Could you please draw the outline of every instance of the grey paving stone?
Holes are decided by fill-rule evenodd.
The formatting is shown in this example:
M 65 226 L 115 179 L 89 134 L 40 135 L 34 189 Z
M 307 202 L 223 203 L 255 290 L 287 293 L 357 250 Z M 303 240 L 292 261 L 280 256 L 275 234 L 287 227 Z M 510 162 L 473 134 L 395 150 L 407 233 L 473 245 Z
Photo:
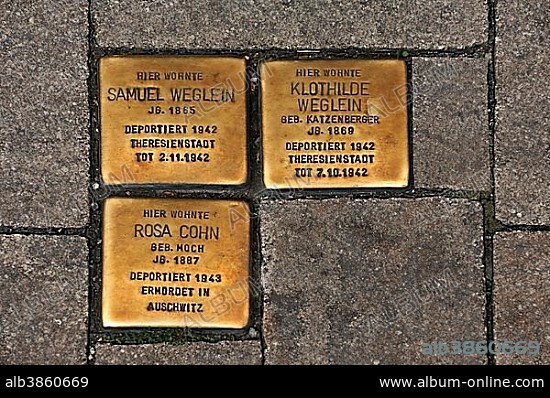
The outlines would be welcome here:
M 501 342 L 508 340 L 513 342 L 524 341 L 535 341 L 541 343 L 541 352 L 537 355 L 497 355 L 497 364 L 550 364 L 550 315 L 548 311 L 550 304 L 550 232 L 511 232 L 507 233 L 497 233 L 494 240 L 495 329 L 495 339 Z
M 262 276 L 265 291 L 264 314 L 264 335 L 266 343 L 266 363 L 410 364 L 429 363 L 486 363 L 485 356 L 422 355 L 422 345 L 436 341 L 449 342 L 456 340 L 484 340 L 484 282 L 482 260 L 482 209 L 477 202 L 431 198 L 427 199 L 383 199 L 361 200 L 339 199 L 280 201 L 264 201 L 260 206 L 262 250 L 263 255 Z
M 177 364 L 212 365 L 261 365 L 261 349 L 259 341 L 251 341 L 233 342 L 224 341 L 217 343 L 210 343 L 198 342 L 181 345 L 158 344 L 144 345 L 114 345 L 100 344 L 96 345 L 96 364 L 134 364 L 138 365 L 151 364 L 173 365 Z
M 414 58 L 413 63 L 413 88 L 414 130 L 413 149 L 415 186 L 422 188 L 444 188 L 483 191 L 490 191 L 490 169 L 489 132 L 487 110 L 487 77 L 488 63 L 487 59 L 471 58 Z
M 0 62 L 2 69 L 0 80 L 0 185 L 4 203 L 0 208 L 0 224 L 12 226 L 81 226 L 86 223 L 88 211 L 87 196 L 88 153 L 87 46 L 87 1 L 50 1 L 0 0 Z
M 440 1 L 398 0 L 390 2 L 379 0 L 334 1 L 330 0 L 228 0 L 224 1 L 204 0 L 190 0 L 138 2 L 130 0 L 101 0 L 93 3 L 93 15 L 99 45 L 114 47 L 125 46 L 143 48 L 183 47 L 188 48 L 273 48 L 385 47 L 434 48 L 453 47 L 459 48 L 487 42 L 487 14 L 485 2 L 470 0 L 455 2 L 448 0 Z
M 87 247 L 85 238 L 75 237 L 66 237 L 6 235 L 0 237 L 0 327 L 0 364 L 81 364 L 86 362 L 87 326 Z
M 550 124 L 547 113 L 550 106 L 547 84 L 550 79 L 550 58 L 548 50 L 549 41 L 550 11 L 547 3 L 512 0 L 498 3 L 497 10 L 496 64 L 497 90 L 497 110 L 495 150 L 496 154 L 496 208 L 497 218 L 508 224 L 550 224 Z

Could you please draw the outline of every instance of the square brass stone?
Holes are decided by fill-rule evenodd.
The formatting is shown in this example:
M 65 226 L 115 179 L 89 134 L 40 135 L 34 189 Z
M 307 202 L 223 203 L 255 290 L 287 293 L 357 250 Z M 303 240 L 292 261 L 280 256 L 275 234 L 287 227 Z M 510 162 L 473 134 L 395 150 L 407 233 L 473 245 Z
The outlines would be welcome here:
M 247 325 L 249 317 L 249 251 L 250 237 L 249 208 L 245 202 L 224 200 L 108 198 L 104 203 L 103 228 L 102 318 L 104 327 L 179 327 L 202 328 L 242 328 Z
M 101 139 L 101 173 L 105 183 L 112 184 L 144 183 L 219 184 L 243 184 L 247 175 L 246 91 L 245 64 L 244 58 L 203 56 L 108 56 L 99 60 Z
M 267 61 L 261 65 L 261 88 L 264 182 L 267 188 L 311 188 L 404 187 L 408 186 L 409 166 L 409 150 L 407 120 L 407 83 L 405 62 L 401 60 L 382 60 L 340 59 L 336 60 L 301 60 Z

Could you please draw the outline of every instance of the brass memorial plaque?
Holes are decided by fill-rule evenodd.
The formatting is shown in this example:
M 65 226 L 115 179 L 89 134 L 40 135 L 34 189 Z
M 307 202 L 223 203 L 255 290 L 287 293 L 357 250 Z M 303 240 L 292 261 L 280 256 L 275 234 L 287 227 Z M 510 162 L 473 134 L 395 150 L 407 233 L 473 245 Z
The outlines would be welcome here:
M 99 65 L 101 137 L 101 171 L 104 182 L 110 184 L 141 183 L 230 184 L 238 185 L 245 182 L 247 174 L 246 92 L 245 59 L 232 57 L 190 56 L 109 56 L 101 59 Z
M 225 200 L 110 198 L 105 201 L 103 220 L 103 265 L 102 318 L 104 327 L 179 327 L 202 328 L 242 328 L 247 325 L 249 316 L 249 251 L 250 237 L 249 208 L 245 202 Z
M 261 87 L 264 181 L 267 188 L 309 188 L 404 187 L 408 186 L 409 166 L 409 150 L 407 126 L 407 83 L 405 62 L 401 60 L 371 60 L 347 59 L 343 60 L 301 60 L 267 61 L 261 65 Z

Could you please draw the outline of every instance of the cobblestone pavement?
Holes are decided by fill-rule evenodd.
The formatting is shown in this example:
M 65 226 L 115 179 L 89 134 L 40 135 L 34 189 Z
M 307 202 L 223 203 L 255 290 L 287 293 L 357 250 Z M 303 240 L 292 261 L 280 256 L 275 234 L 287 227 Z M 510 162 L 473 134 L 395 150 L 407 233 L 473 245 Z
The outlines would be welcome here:
M 0 156 L 2 201 L 0 211 L 0 363 L 103 364 L 213 364 L 356 363 L 379 364 L 489 364 L 550 363 L 550 128 L 546 114 L 550 106 L 546 83 L 550 80 L 548 48 L 550 14 L 546 3 L 529 0 L 393 1 L 369 0 L 175 1 L 86 0 L 0 0 Z M 366 57 L 377 55 L 403 57 L 410 66 L 412 183 L 406 190 L 298 190 L 279 192 L 262 187 L 260 157 L 251 156 L 249 183 L 239 190 L 194 188 L 114 188 L 103 184 L 99 176 L 97 62 L 105 54 L 234 54 L 247 56 L 253 69 L 264 58 L 308 56 Z M 99 261 L 101 202 L 109 195 L 160 196 L 236 197 L 250 200 L 253 210 L 251 302 L 252 320 L 246 331 L 205 333 L 180 329 L 103 330 L 99 320 Z M 427 342 L 484 341 L 539 341 L 541 348 L 539 355 L 428 355 L 421 350 Z M 259 152 L 260 122 L 249 125 L 252 151 Z M 257 85 L 251 84 L 249 96 L 259 97 Z M 256 106 L 249 120 L 260 120 Z

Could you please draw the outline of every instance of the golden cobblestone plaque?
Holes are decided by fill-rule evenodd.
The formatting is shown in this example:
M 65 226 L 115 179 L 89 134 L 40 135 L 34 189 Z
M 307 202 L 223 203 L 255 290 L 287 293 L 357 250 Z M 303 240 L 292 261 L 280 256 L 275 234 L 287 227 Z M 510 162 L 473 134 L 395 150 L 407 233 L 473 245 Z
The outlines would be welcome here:
M 341 59 L 337 60 L 300 60 L 266 61 L 261 66 L 261 96 L 264 179 L 267 188 L 377 188 L 407 187 L 409 172 L 409 151 L 407 117 L 407 75 L 405 62 L 401 60 L 390 60 Z
M 179 327 L 202 328 L 242 328 L 247 325 L 249 317 L 249 253 L 250 237 L 249 208 L 245 202 L 224 200 L 121 198 L 109 198 L 104 202 L 103 225 L 102 318 L 104 327 Z
M 247 175 L 246 88 L 245 62 L 244 58 L 203 56 L 107 56 L 99 61 L 101 146 L 101 172 L 104 182 L 110 184 L 149 183 L 199 184 L 227 184 L 236 185 L 244 183 Z

